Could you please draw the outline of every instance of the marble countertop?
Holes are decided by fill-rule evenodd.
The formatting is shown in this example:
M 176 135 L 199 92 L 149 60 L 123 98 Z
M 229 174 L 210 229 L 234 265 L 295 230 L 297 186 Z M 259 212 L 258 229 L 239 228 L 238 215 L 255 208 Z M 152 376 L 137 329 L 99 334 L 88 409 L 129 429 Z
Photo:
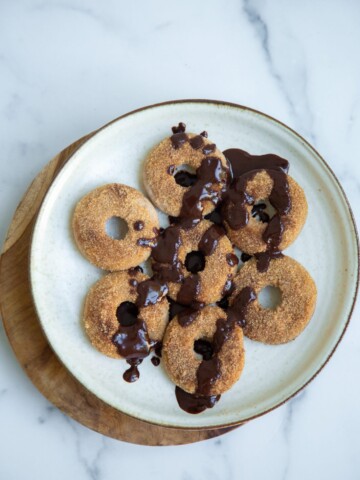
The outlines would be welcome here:
M 350 1 L 221 0 L 171 2 L 163 0 L 130 2 L 111 0 L 102 2 L 79 0 L 3 0 L 0 6 L 0 244 L 4 239 L 12 215 L 28 184 L 53 155 L 76 139 L 123 113 L 145 105 L 172 99 L 189 98 L 219 99 L 239 103 L 265 112 L 279 119 L 304 135 L 326 159 L 342 183 L 359 223 L 360 183 L 360 28 L 360 2 Z M 16 361 L 1 324 L 0 331 L 0 476 L 2 480 L 76 478 L 80 480 L 107 480 L 115 477 L 183 480 L 248 479 L 360 479 L 360 385 L 358 380 L 360 360 L 359 306 L 342 342 L 323 372 L 300 394 L 282 407 L 222 437 L 190 446 L 155 448 L 130 445 L 104 437 L 74 422 L 46 401 L 31 383 Z

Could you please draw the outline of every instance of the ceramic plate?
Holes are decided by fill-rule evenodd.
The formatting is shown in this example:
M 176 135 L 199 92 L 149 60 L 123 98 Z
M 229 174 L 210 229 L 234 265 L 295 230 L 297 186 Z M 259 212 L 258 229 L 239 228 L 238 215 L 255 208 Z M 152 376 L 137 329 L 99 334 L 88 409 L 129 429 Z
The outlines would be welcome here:
M 277 121 L 263 114 L 237 105 L 208 101 L 179 101 L 148 107 L 123 116 L 101 129 L 75 152 L 54 181 L 43 203 L 34 231 L 31 253 L 31 279 L 34 299 L 42 326 L 54 351 L 69 370 L 86 388 L 107 403 L 125 413 L 146 421 L 167 426 L 191 428 L 211 428 L 239 423 L 264 413 L 283 403 L 308 383 L 328 360 L 345 331 L 356 295 L 358 268 L 357 237 L 353 219 L 346 198 L 333 173 L 315 150 L 295 132 Z M 305 266 L 314 278 L 318 291 L 317 307 L 312 320 L 304 332 L 293 342 L 279 346 L 269 346 L 245 339 L 246 363 L 240 380 L 221 400 L 215 407 L 199 415 L 189 415 L 178 408 L 173 387 L 162 366 L 155 368 L 148 357 L 141 366 L 141 379 L 132 385 L 121 379 L 126 366 L 124 361 L 107 358 L 93 348 L 84 333 L 81 322 L 84 300 L 89 289 L 104 273 L 89 263 L 76 248 L 70 226 L 74 207 L 81 197 L 98 186 L 112 182 L 124 183 L 145 192 L 142 180 L 142 164 L 149 150 L 170 133 L 170 127 L 181 121 L 186 122 L 188 132 L 208 131 L 210 138 L 223 150 L 232 147 L 239 147 L 254 154 L 275 153 L 290 160 L 290 173 L 304 189 L 309 205 L 309 215 L 303 230 L 295 242 L 286 252 Z

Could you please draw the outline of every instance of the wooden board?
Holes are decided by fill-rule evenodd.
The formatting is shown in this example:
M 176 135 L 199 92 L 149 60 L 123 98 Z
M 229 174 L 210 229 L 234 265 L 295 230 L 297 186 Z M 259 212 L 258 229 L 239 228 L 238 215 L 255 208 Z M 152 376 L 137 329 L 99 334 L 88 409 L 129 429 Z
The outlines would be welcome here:
M 34 384 L 45 397 L 63 412 L 84 425 L 104 435 L 128 442 L 144 445 L 177 445 L 191 443 L 221 435 L 232 429 L 200 430 L 179 429 L 167 428 L 147 423 L 121 413 L 100 400 L 81 385 L 64 366 L 53 352 L 39 324 L 32 297 L 29 279 L 29 252 L 33 228 L 39 209 L 48 190 L 56 176 L 75 150 L 94 134 L 92 133 L 69 146 L 54 158 L 40 173 L 34 180 L 17 208 L 6 238 L 0 260 L 0 306 L 3 321 L 8 338 L 18 360 Z

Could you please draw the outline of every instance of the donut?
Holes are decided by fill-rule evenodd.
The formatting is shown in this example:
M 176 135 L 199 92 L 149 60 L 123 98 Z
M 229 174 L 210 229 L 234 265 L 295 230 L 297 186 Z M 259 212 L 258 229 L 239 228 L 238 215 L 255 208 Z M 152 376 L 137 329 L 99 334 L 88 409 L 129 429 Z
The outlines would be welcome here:
M 153 248 L 151 256 L 154 274 L 160 278 L 163 282 L 167 282 L 169 289 L 169 296 L 181 304 L 188 305 L 196 303 L 207 304 L 220 300 L 230 286 L 231 279 L 237 268 L 238 260 L 233 251 L 232 245 L 227 237 L 223 228 L 206 220 L 203 220 L 191 228 L 185 228 L 181 223 L 172 225 L 160 234 L 157 240 L 157 245 Z
M 178 127 L 173 127 L 174 134 L 169 138 L 164 139 L 150 152 L 145 161 L 144 168 L 144 184 L 149 196 L 155 205 L 165 213 L 174 217 L 196 216 L 201 217 L 211 212 L 214 208 L 226 183 L 229 171 L 226 159 L 216 145 L 207 138 L 207 132 L 198 135 L 191 133 L 185 133 L 185 125 L 180 123 Z M 182 169 L 185 165 L 193 170 L 193 175 Z
M 244 335 L 251 339 L 268 344 L 280 344 L 288 342 L 294 339 L 305 329 L 313 314 L 315 307 L 317 295 L 316 285 L 307 270 L 299 263 L 290 257 L 283 255 L 270 260 L 269 266 L 266 272 L 259 272 L 255 257 L 245 263 L 233 280 L 233 291 L 229 298 L 230 308 L 236 306 L 238 295 L 245 287 L 252 289 L 257 297 L 263 288 L 270 286 L 276 287 L 280 290 L 281 296 L 280 304 L 273 309 L 262 307 L 257 298 L 249 305 L 243 327 Z
M 163 342 L 162 357 L 166 372 L 172 381 L 179 387 L 187 393 L 208 396 L 221 394 L 230 388 L 239 378 L 244 366 L 245 354 L 243 344 L 243 333 L 240 326 L 228 322 L 226 313 L 217 306 L 208 306 L 195 312 L 185 326 L 181 325 L 184 318 L 178 315 L 170 322 L 166 330 Z
M 131 187 L 125 185 L 113 183 L 96 188 L 81 199 L 76 206 L 72 221 L 73 234 L 78 247 L 84 256 L 92 263 L 101 269 L 113 271 L 124 270 L 138 265 L 149 257 L 151 252 L 151 247 L 154 243 L 159 225 L 156 211 L 150 202 L 144 197 L 142 193 Z M 128 228 L 125 238 L 119 240 L 112 238 L 106 234 L 105 227 L 106 221 L 114 216 L 119 217 L 126 221 Z
M 306 220 L 308 208 L 305 193 L 292 177 L 282 172 L 262 169 L 250 171 L 239 177 L 233 184 L 229 191 L 224 206 L 224 223 L 230 240 L 243 252 L 249 254 L 261 253 L 270 249 L 279 251 L 288 247 L 298 236 Z M 264 211 L 267 205 L 263 201 L 268 201 L 273 208 L 275 214 L 271 219 Z
M 157 342 L 161 341 L 168 321 L 168 302 L 166 298 L 167 287 L 156 282 L 143 273 L 139 267 L 128 271 L 109 273 L 94 284 L 90 289 L 86 297 L 83 318 L 85 331 L 93 346 L 102 353 L 113 358 L 138 359 L 148 355 L 151 349 Z

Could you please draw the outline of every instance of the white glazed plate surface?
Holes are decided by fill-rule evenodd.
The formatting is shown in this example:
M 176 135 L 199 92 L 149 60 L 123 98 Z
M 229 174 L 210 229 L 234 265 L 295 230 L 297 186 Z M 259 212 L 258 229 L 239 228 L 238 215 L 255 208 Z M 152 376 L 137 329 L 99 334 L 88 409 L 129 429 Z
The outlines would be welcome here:
M 358 262 L 356 232 L 345 197 L 332 173 L 316 152 L 300 137 L 282 124 L 258 112 L 233 105 L 202 101 L 186 101 L 155 106 L 140 110 L 117 120 L 102 129 L 77 150 L 56 178 L 45 199 L 34 230 L 31 253 L 31 279 L 34 299 L 41 324 L 54 351 L 69 370 L 85 387 L 105 402 L 125 413 L 149 422 L 173 427 L 210 428 L 238 423 L 263 413 L 282 403 L 305 385 L 327 361 L 345 330 L 356 293 Z M 314 278 L 318 291 L 317 307 L 309 325 L 295 341 L 279 346 L 269 346 L 245 339 L 246 361 L 242 376 L 235 386 L 223 396 L 217 406 L 198 415 L 189 415 L 178 407 L 172 385 L 161 365 L 155 369 L 148 357 L 141 366 L 141 379 L 132 385 L 121 379 L 127 364 L 123 361 L 107 358 L 93 348 L 84 333 L 81 320 L 85 296 L 90 288 L 104 273 L 89 263 L 76 248 L 71 231 L 71 218 L 75 206 L 82 196 L 98 186 L 113 182 L 123 183 L 139 189 L 146 194 L 142 181 L 142 163 L 150 149 L 171 132 L 170 128 L 180 121 L 186 122 L 188 132 L 208 131 L 209 137 L 223 150 L 232 147 L 239 147 L 254 154 L 275 153 L 290 160 L 290 174 L 304 189 L 309 205 L 308 219 L 299 237 L 285 253 L 302 263 Z

